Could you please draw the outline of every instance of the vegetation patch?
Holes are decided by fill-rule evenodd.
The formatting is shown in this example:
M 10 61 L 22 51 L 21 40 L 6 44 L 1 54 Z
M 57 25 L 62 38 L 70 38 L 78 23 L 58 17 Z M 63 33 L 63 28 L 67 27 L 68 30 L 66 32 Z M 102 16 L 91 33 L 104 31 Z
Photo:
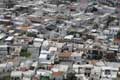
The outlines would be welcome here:
M 28 57 L 26 58 L 31 57 L 31 53 L 26 50 L 28 49 L 22 49 L 20 53 L 20 56 L 23 57 Z

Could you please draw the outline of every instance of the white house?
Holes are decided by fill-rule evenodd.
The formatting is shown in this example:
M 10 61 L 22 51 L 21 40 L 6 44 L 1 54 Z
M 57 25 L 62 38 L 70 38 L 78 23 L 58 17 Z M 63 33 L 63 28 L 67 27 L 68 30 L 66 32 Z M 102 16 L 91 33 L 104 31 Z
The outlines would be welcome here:
M 4 33 L 0 33 L 0 40 L 6 37 L 6 34 Z
M 90 77 L 91 73 L 91 72 L 94 67 L 92 64 L 80 64 L 82 65 L 78 64 L 73 64 L 73 69 L 76 73 L 77 74 L 83 74 L 87 77 Z
M 30 78 L 30 79 L 35 75 L 35 71 L 31 70 L 30 70 L 23 72 L 23 78 Z
M 36 47 L 40 47 L 42 43 L 44 40 L 45 39 L 35 38 L 33 41 L 33 45 Z
M 44 64 L 53 64 L 54 62 L 55 55 L 48 51 L 42 50 L 40 55 L 39 58 L 39 63 Z
M 23 75 L 22 71 L 12 71 L 10 77 L 11 75 L 11 80 L 22 80 L 23 76 Z
M 120 27 L 116 26 L 113 26 L 108 28 L 109 30 L 109 36 L 113 38 L 115 37 L 120 29 Z
M 8 72 L 12 70 L 13 68 L 13 63 L 11 62 L 7 62 L 9 63 L 4 63 L 0 64 L 0 73 Z
M 100 80 L 110 79 L 109 80 L 117 79 L 117 73 L 119 69 L 118 68 L 108 67 L 102 67 L 101 72 L 101 79 Z

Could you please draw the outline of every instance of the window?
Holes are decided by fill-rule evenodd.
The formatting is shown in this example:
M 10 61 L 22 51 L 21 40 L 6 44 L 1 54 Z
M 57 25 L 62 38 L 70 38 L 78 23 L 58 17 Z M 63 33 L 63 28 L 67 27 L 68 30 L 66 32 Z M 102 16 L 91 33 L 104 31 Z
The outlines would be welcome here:
M 76 57 L 73 58 L 76 59 Z
M 85 70 L 87 70 L 91 71 L 91 68 L 85 68 Z
M 105 75 L 110 75 L 111 73 L 111 71 L 109 70 L 105 70 Z

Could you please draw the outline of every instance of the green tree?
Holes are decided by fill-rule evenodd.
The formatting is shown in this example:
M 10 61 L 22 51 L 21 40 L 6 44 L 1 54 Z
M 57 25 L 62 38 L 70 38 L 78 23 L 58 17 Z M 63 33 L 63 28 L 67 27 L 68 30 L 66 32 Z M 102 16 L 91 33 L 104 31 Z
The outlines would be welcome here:
M 77 78 L 75 76 L 75 71 L 71 70 L 69 72 L 68 70 L 67 79 L 68 80 L 77 80 Z
M 120 31 L 119 31 L 116 36 L 116 38 L 120 39 Z
M 115 17 L 110 16 L 109 15 L 108 20 L 106 24 L 108 27 L 110 23 L 115 20 Z
M 27 58 L 31 56 L 31 53 L 26 50 L 28 49 L 22 49 L 20 53 L 20 56 L 23 57 L 27 57 Z
M 27 35 L 29 37 L 37 37 L 36 33 L 34 33 L 28 32 Z
M 11 80 L 10 77 L 10 75 L 6 76 L 5 76 L 1 79 L 4 80 Z

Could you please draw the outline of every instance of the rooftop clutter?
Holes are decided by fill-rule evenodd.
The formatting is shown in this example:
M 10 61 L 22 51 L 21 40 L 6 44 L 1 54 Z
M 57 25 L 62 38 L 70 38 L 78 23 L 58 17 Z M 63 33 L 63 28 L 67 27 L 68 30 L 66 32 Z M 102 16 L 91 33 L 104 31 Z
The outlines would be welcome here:
M 4 77 L 13 80 L 115 80 L 120 79 L 120 27 L 119 20 L 116 7 L 114 7 L 91 1 L 83 0 L 75 0 L 77 1 L 71 0 L 27 0 L 22 0 L 17 2 L 12 8 L 6 7 L 0 9 L 0 73 L 4 75 L 0 75 L 0 80 L 5 80 Z

